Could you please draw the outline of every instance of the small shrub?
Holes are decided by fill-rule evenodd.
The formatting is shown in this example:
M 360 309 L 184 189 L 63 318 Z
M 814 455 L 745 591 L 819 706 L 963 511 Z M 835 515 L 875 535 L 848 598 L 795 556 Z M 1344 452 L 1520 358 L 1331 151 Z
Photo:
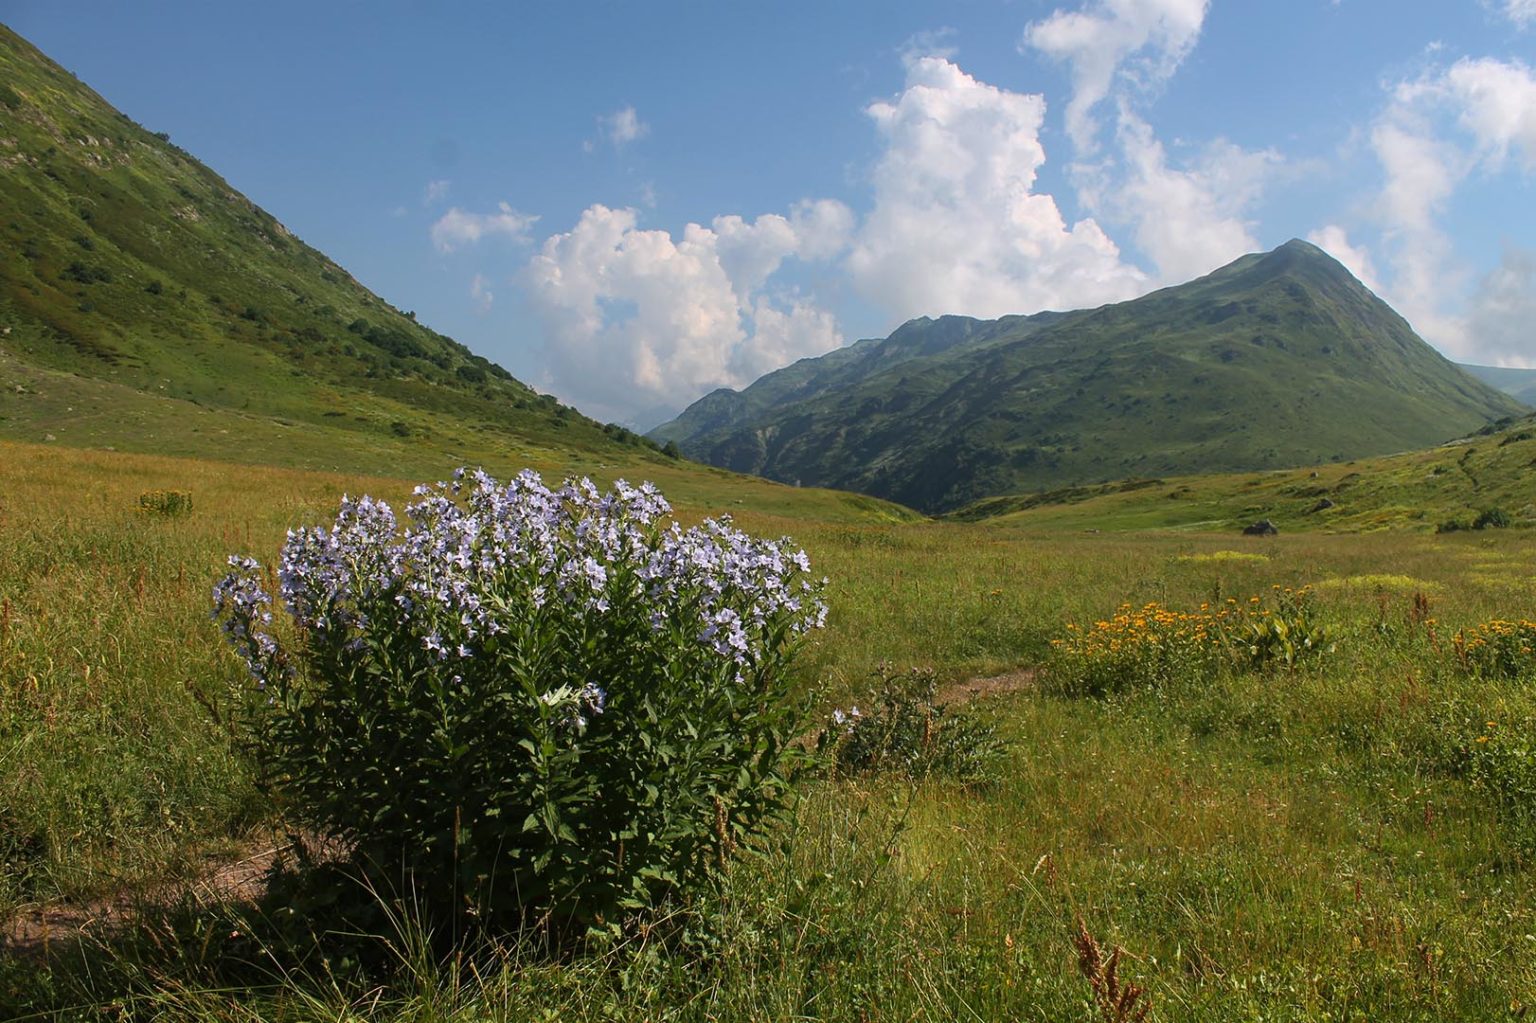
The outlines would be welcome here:
M 836 770 L 845 774 L 895 772 L 916 780 L 936 775 L 963 781 L 983 781 L 1003 750 L 994 728 L 968 713 L 936 702 L 937 680 L 932 669 L 913 669 L 900 673 L 883 666 L 874 672 L 875 685 L 864 701 L 864 711 L 856 705 L 847 711 L 838 709 L 817 736 L 817 752 L 830 757 Z
M 1460 733 L 1457 748 L 1450 750 L 1450 767 L 1475 789 L 1484 792 L 1492 802 L 1502 830 L 1515 845 L 1527 851 L 1536 850 L 1536 743 L 1532 720 L 1488 720 L 1470 721 Z
M 153 490 L 140 493 L 137 506 L 143 512 L 171 518 L 178 517 L 188 514 L 192 511 L 193 503 L 191 492 L 182 490 Z
M 258 564 L 242 557 L 215 590 L 215 613 L 262 691 L 250 704 L 252 748 L 264 776 L 297 822 L 349 844 L 359 867 L 385 883 L 407 882 L 427 908 L 515 926 L 545 917 L 558 925 L 611 925 L 668 892 L 689 893 L 781 806 L 807 706 L 787 668 L 797 638 L 826 615 L 805 556 L 787 542 L 755 540 L 717 519 L 687 530 L 662 524 L 669 507 L 654 487 L 618 484 L 605 496 L 584 479 L 552 492 L 530 471 L 504 486 L 480 472 L 418 491 L 402 535 L 388 505 L 368 499 L 344 500 L 333 528 L 297 529 L 284 546 L 278 578 L 290 628 L 280 628 Z
M 1482 510 L 1473 522 L 1472 527 L 1475 531 L 1491 528 L 1506 528 L 1510 526 L 1511 522 L 1510 516 L 1502 508 L 1495 507 Z
M 1335 650 L 1333 631 L 1315 619 L 1308 590 L 1274 587 L 1274 608 L 1254 608 L 1258 598 L 1250 598 L 1250 613 L 1234 631 L 1239 660 L 1250 668 L 1261 669 L 1279 665 L 1292 669 L 1307 658 Z

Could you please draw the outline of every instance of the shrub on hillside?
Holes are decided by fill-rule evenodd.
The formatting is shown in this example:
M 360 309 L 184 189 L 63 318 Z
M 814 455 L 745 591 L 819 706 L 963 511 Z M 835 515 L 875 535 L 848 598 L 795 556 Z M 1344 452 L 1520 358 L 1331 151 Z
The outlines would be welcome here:
M 515 925 L 543 916 L 560 926 L 608 924 L 668 893 L 693 887 L 782 805 L 792 740 L 803 728 L 805 708 L 786 669 L 797 638 L 823 621 L 826 612 L 804 554 L 783 541 L 757 540 L 716 519 L 687 530 L 663 522 L 670 508 L 654 487 L 619 484 L 603 496 L 585 479 L 551 491 L 530 471 L 504 485 L 480 472 L 418 490 L 403 532 L 388 505 L 368 499 L 344 500 L 335 525 L 290 532 L 277 577 L 291 627 L 279 627 L 259 564 L 239 557 L 215 590 L 215 611 L 262 692 L 252 703 L 254 753 L 294 821 L 345 842 L 361 867 L 389 884 L 405 881 L 431 909 Z
M 1472 529 L 1481 530 L 1489 528 L 1508 528 L 1511 523 L 1510 516 L 1502 508 L 1494 507 L 1482 510 L 1473 522 Z

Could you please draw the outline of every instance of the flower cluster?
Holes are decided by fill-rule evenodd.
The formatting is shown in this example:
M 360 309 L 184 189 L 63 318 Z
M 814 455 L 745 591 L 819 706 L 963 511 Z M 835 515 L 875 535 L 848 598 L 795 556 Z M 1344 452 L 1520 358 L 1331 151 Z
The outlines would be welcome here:
M 788 540 L 753 539 L 722 518 L 683 529 L 656 488 L 618 483 L 605 494 L 584 478 L 551 489 L 529 471 L 504 484 L 481 472 L 459 471 L 450 481 L 419 487 L 399 520 L 388 504 L 368 498 L 344 499 L 333 525 L 290 531 L 274 575 L 240 557 L 214 591 L 214 614 L 264 692 L 253 702 L 252 751 L 301 824 L 346 842 L 360 861 L 409 869 L 419 890 L 444 911 L 527 917 L 556 909 L 572 922 L 609 919 L 702 876 L 784 802 L 792 740 L 804 730 L 806 689 L 788 669 L 797 638 L 824 623 L 823 583 L 809 578 L 809 560 Z M 274 595 L 288 613 L 274 622 Z
M 1307 589 L 1272 586 L 1272 607 L 1259 595 L 1242 602 L 1232 597 L 1220 604 L 1201 603 L 1195 611 L 1174 610 L 1154 601 L 1137 608 L 1129 604 L 1122 605 L 1113 616 L 1083 628 L 1069 622 L 1066 637 L 1051 640 L 1054 651 L 1053 673 L 1059 682 L 1074 691 L 1101 693 L 1135 684 L 1160 684 L 1191 677 L 1205 677 L 1226 666 L 1263 667 L 1276 662 L 1291 667 L 1301 657 L 1330 647 L 1330 632 L 1314 621 Z
M 1459 630 L 1452 641 L 1458 664 L 1463 670 L 1484 678 L 1513 680 L 1536 674 L 1536 621 L 1493 619 L 1467 629 Z
M 213 591 L 213 617 L 219 622 L 226 637 L 245 661 L 258 687 L 263 687 L 278 660 L 278 648 L 270 632 L 273 620 L 270 596 L 262 586 L 260 565 L 253 559 L 231 555 L 227 561 L 232 571 L 216 584 Z
M 459 470 L 452 481 L 417 488 L 404 533 L 388 504 L 366 497 L 344 499 L 334 525 L 289 531 L 278 573 L 282 603 L 310 642 L 360 648 L 376 619 L 412 634 L 437 661 L 468 661 L 488 642 L 552 603 L 598 617 L 638 598 L 647 602 L 652 630 L 689 630 L 694 640 L 737 665 L 736 677 L 752 666 L 765 644 L 824 625 L 826 609 L 817 584 L 805 578 L 810 562 L 787 538 L 769 542 L 748 536 L 722 518 L 685 530 L 675 523 L 661 530 L 657 522 L 672 509 L 654 486 L 619 483 L 605 496 L 587 479 L 568 481 L 557 491 L 545 487 L 537 474 L 526 470 L 504 486 L 482 471 Z M 249 559 L 231 558 L 232 573 L 215 587 L 215 614 L 257 678 L 265 680 L 275 669 L 269 597 L 260 586 L 260 565 Z

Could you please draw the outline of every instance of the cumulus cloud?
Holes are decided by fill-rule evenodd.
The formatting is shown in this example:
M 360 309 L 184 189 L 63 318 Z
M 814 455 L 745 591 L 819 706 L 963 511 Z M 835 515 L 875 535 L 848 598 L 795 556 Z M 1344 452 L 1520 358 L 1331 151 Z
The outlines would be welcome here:
M 454 206 L 434 223 L 430 230 L 431 239 L 438 250 L 445 253 L 490 236 L 502 236 L 518 242 L 527 241 L 531 227 L 539 219 L 536 215 L 521 214 L 504 201 L 499 203 L 496 211 L 489 213 L 471 213 Z
M 1480 362 L 1509 366 L 1536 366 L 1536 252 L 1511 246 L 1505 249 L 1500 265 L 1484 278 L 1473 297 L 1469 319 L 1470 356 Z
M 853 215 L 839 203 L 823 201 L 797 205 L 788 216 L 716 217 L 708 227 L 689 223 L 676 239 L 667 231 L 640 228 L 636 211 L 591 205 L 571 231 L 549 237 L 523 273 L 532 304 L 545 326 L 550 388 L 596 416 L 630 421 L 658 406 L 676 410 L 717 386 L 739 387 L 797 358 L 822 354 L 843 343 L 833 316 L 793 291 L 769 289 L 770 280 L 787 259 L 826 260 L 843 250 Z
M 978 81 L 944 58 L 929 56 L 909 61 L 904 91 L 892 100 L 873 103 L 866 110 L 880 134 L 884 149 L 873 171 L 874 205 L 856 237 L 846 265 L 859 292 L 895 318 L 956 313 L 987 317 L 1052 308 L 1075 308 L 1129 298 L 1146 289 L 1145 275 L 1122 261 L 1117 247 L 1092 219 L 1068 225 L 1052 196 L 1034 192 L 1037 173 L 1047 157 L 1038 137 L 1046 108 L 1042 96 L 1010 92 Z
M 428 182 L 423 191 L 423 205 L 427 206 L 436 205 L 446 198 L 450 189 L 450 181 L 443 179 L 439 179 Z
M 1127 110 L 1122 110 L 1117 135 L 1124 158 L 1124 176 L 1105 199 L 1115 218 L 1133 224 L 1137 246 L 1154 262 L 1162 282 L 1182 282 L 1206 273 L 1260 247 L 1244 214 L 1260 196 L 1265 183 L 1282 161 L 1274 150 L 1248 151 L 1220 138 L 1204 148 L 1189 167 L 1173 167 L 1149 124 Z
M 1095 0 L 1080 11 L 1057 10 L 1047 18 L 1027 26 L 1023 44 L 1070 65 L 1074 92 L 1066 107 L 1065 118 L 1069 135 L 1079 152 L 1092 152 L 1098 127 L 1092 113 L 1119 78 L 1140 89 L 1154 88 L 1166 80 L 1194 47 L 1203 25 L 1210 0 Z
M 1495 170 L 1502 169 L 1512 151 L 1525 172 L 1536 170 L 1536 80 L 1530 68 L 1521 62 L 1484 58 L 1460 60 L 1445 72 L 1400 85 L 1395 92 L 1399 108 L 1439 107 L 1455 110 L 1459 127 L 1475 142 L 1472 156 Z
M 1070 65 L 1074 90 L 1064 112 L 1067 131 L 1078 159 L 1069 169 L 1081 206 L 1111 224 L 1131 227 L 1139 251 L 1155 265 L 1159 282 L 1172 283 L 1198 276 L 1258 247 L 1246 216 L 1282 159 L 1274 150 L 1248 151 L 1219 138 L 1182 165 L 1175 165 L 1149 123 L 1136 111 L 1141 98 L 1167 81 L 1198 41 L 1208 9 L 1208 0 L 1092 0 L 1078 11 L 1060 10 L 1026 28 L 1024 46 Z M 1096 108 L 1112 97 L 1118 110 L 1114 154 L 1101 156 Z

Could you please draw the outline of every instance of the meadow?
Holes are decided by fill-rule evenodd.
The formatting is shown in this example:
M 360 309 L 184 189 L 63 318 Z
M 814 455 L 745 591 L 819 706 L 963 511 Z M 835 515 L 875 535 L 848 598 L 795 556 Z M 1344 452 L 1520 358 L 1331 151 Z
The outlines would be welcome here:
M 686 521 L 725 511 L 756 535 L 792 534 L 829 582 L 830 623 L 801 654 L 798 669 L 830 709 L 865 700 L 872 671 L 923 666 L 1008 744 L 984 777 L 966 782 L 886 774 L 808 779 L 788 821 L 734 861 L 722 885 L 698 905 L 672 906 L 622 940 L 556 956 L 525 936 L 444 953 L 402 917 L 378 936 L 383 959 L 293 958 L 263 944 L 256 906 L 200 884 L 214 869 L 282 841 L 282 825 L 228 736 L 229 690 L 243 675 L 208 616 L 210 590 L 230 552 L 271 559 L 287 528 L 329 520 L 343 491 L 402 501 L 415 481 L 0 443 L 0 919 L 26 920 L 42 905 L 141 902 L 137 923 L 0 948 L 0 1018 L 327 1020 L 783 1020 L 1116 1019 L 1078 965 L 1092 937 L 1159 1020 L 1519 1019 L 1536 996 L 1536 896 L 1528 879 L 1536 846 L 1536 659 L 1532 659 L 1535 554 L 1526 531 L 1288 533 L 1268 539 L 1186 529 L 1085 533 L 1062 515 L 968 523 L 907 519 L 880 502 L 647 464 Z M 1158 627 L 1236 602 L 1285 618 L 1284 591 L 1300 592 L 1320 642 L 1291 658 L 1271 639 L 1182 653 Z M 1010 677 L 969 697 L 969 680 Z M 582 465 L 600 478 L 621 467 Z

